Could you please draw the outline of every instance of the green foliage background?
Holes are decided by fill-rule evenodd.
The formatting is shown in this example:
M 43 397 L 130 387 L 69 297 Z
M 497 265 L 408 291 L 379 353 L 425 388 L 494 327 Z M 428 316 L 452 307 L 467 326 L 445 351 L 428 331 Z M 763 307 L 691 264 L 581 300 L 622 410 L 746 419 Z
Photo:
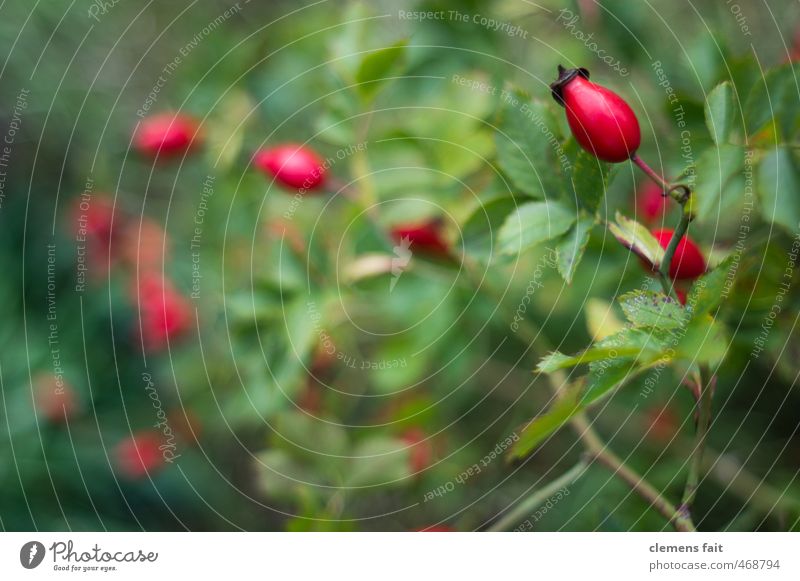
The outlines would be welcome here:
M 644 178 L 628 163 L 609 169 L 578 150 L 548 89 L 558 64 L 582 66 L 629 101 L 642 122 L 642 156 L 667 176 L 693 176 L 698 217 L 689 230 L 716 266 L 736 251 L 744 215 L 752 208 L 732 290 L 720 298 L 713 329 L 704 317 L 679 356 L 654 378 L 642 373 L 590 411 L 595 426 L 616 452 L 667 496 L 680 496 L 693 427 L 693 399 L 681 382 L 694 356 L 718 368 L 710 447 L 717 462 L 701 485 L 694 518 L 702 530 L 784 530 L 797 528 L 800 515 L 797 361 L 798 274 L 787 267 L 800 225 L 797 154 L 800 95 L 796 65 L 789 62 L 798 23 L 785 18 L 795 3 L 739 1 L 748 35 L 726 3 L 495 1 L 157 2 L 120 1 L 92 19 L 88 0 L 13 1 L 0 6 L 0 132 L 11 126 L 22 91 L 24 104 L 10 151 L 0 208 L 0 388 L 0 528 L 8 530 L 414 530 L 443 522 L 459 530 L 487 529 L 506 509 L 573 466 L 582 452 L 572 433 L 556 422 L 537 439 L 533 454 L 509 463 L 506 439 L 552 406 L 546 373 L 531 373 L 548 352 L 580 353 L 602 326 L 590 313 L 630 314 L 631 292 L 658 288 L 605 226 L 618 212 L 637 220 L 633 194 Z M 91 180 L 95 192 L 108 192 L 128 214 L 158 220 L 172 241 L 166 271 L 186 296 L 192 291 L 192 239 L 203 185 L 210 175 L 214 181 L 201 236 L 202 292 L 193 302 L 198 326 L 164 353 L 144 357 L 133 336 L 137 314 L 127 298 L 132 275 L 117 268 L 75 293 L 76 258 L 68 208 Z M 533 522 L 533 530 L 661 530 L 665 520 L 602 467 L 592 464 L 554 508 Z M 142 375 L 151 372 L 166 409 L 190 412 L 200 426 L 198 445 L 181 445 L 181 460 L 134 482 L 115 469 L 115 445 L 155 420 Z M 249 167 L 255 149 L 284 141 L 306 143 L 334 161 L 330 172 L 358 194 L 305 197 L 301 203 Z M 207 142 L 203 150 L 176 163 L 154 164 L 130 150 L 137 114 L 161 76 L 165 78 L 151 111 L 181 110 L 201 118 Z M 383 234 L 393 223 L 441 216 L 457 260 L 416 257 L 390 293 L 390 273 L 369 274 L 369 255 L 393 253 Z M 45 421 L 31 403 L 36 376 L 52 372 L 48 294 L 48 244 L 55 244 L 55 303 L 64 376 L 80 397 L 80 412 L 65 425 Z M 573 167 L 570 174 L 522 104 L 550 129 Z M 666 407 L 675 419 L 667 439 L 656 438 L 651 419 Z M 399 16 L 402 11 L 455 11 L 462 17 L 420 21 Z M 320 367 L 318 353 L 327 338 L 344 357 Z M 589 49 L 592 41 L 631 73 L 623 77 Z M 411 456 L 424 446 L 431 459 L 424 472 L 412 475 Z M 520 28 L 516 35 L 473 21 L 475 15 Z M 293 252 L 278 230 L 298 233 L 305 251 Z M 299 404 L 310 390 L 321 402 L 310 416 Z M 638 310 L 630 317 L 636 327 L 663 328 L 664 318 L 642 323 Z M 766 320 L 771 322 L 764 351 L 752 356 Z M 522 316 L 526 330 L 511 325 L 524 297 L 531 299 Z M 412 448 L 403 437 L 419 429 L 427 440 Z M 583 361 L 565 373 L 571 383 L 583 374 Z M 363 209 L 378 202 L 375 221 Z M 477 463 L 477 474 L 454 481 Z

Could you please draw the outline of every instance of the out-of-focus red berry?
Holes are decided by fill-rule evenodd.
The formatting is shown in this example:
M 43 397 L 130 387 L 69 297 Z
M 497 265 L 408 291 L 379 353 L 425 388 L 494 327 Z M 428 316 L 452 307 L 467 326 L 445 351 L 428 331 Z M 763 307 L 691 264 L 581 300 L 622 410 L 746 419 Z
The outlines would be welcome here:
M 120 254 L 123 260 L 135 270 L 151 272 L 160 272 L 169 253 L 169 239 L 162 226 L 154 220 L 146 217 L 138 221 L 131 221 L 123 228 L 120 243 Z
M 668 209 L 670 198 L 663 195 L 663 190 L 660 186 L 653 182 L 648 181 L 638 190 L 636 198 L 637 212 L 644 222 L 651 223 L 660 221 Z
M 673 409 L 667 405 L 663 407 L 652 407 L 645 412 L 648 431 L 646 437 L 655 443 L 662 444 L 667 444 L 672 441 L 678 431 L 680 423 L 679 418 Z
M 681 289 L 675 289 L 676 294 L 681 305 L 686 305 L 687 297 L 687 292 Z
M 141 121 L 134 138 L 134 145 L 140 153 L 149 157 L 169 158 L 182 155 L 191 149 L 200 145 L 202 138 L 199 133 L 199 122 L 187 114 L 161 113 L 146 118 Z
M 141 277 L 134 299 L 138 300 L 141 332 L 141 338 L 145 349 L 149 351 L 158 351 L 164 349 L 168 343 L 181 337 L 189 328 L 191 324 L 191 307 L 187 299 L 176 290 L 170 281 L 154 273 L 148 273 Z
M 583 148 L 603 161 L 612 162 L 621 162 L 631 158 L 639 147 L 641 139 L 640 127 L 635 114 L 629 105 L 618 95 L 611 90 L 589 81 L 589 72 L 585 69 L 565 69 L 558 65 L 559 78 L 550 85 L 554 99 L 565 108 L 568 123 L 575 139 Z
M 391 237 L 397 244 L 406 246 L 412 253 L 418 251 L 426 254 L 443 256 L 449 254 L 449 246 L 443 235 L 441 225 L 441 221 L 436 219 L 423 222 L 397 225 L 391 229 Z
M 289 189 L 296 189 L 304 193 L 313 191 L 319 188 L 324 184 L 326 177 L 325 161 L 311 149 L 297 144 L 287 144 L 258 151 L 254 157 L 254 165 L 267 175 Z
M 410 453 L 409 466 L 413 474 L 420 474 L 431 465 L 433 457 L 433 447 L 431 441 L 420 427 L 412 427 L 402 434 L 401 439 L 408 444 Z
M 700 249 L 688 236 L 684 236 L 679 242 L 669 268 L 669 277 L 676 280 L 681 280 L 694 279 L 702 275 L 706 272 L 707 265 Z M 674 230 L 670 228 L 663 228 L 651 232 L 662 248 L 666 249 L 672 237 Z
M 115 450 L 115 460 L 121 474 L 130 479 L 140 479 L 162 467 L 164 463 L 164 457 L 160 448 L 161 442 L 159 434 L 153 431 L 142 431 L 119 442 Z
M 119 209 L 115 212 L 113 199 L 104 194 L 93 194 L 95 195 L 75 199 L 70 212 L 71 224 L 75 237 L 79 254 L 78 258 L 89 271 L 89 276 L 95 278 L 105 275 L 116 258 L 116 248 L 112 248 L 112 236 L 116 229 L 122 228 L 125 222 L 125 217 Z
M 41 373 L 34 378 L 34 400 L 39 413 L 52 423 L 61 423 L 66 421 L 75 414 L 79 407 L 77 397 L 73 388 L 61 378 L 48 373 Z

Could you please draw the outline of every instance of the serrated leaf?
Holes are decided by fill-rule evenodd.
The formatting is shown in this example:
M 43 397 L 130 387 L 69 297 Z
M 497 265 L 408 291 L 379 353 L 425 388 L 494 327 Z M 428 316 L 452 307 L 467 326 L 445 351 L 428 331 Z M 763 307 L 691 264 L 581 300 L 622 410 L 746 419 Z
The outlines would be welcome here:
M 506 254 L 517 254 L 538 244 L 564 234 L 576 220 L 575 212 L 558 202 L 553 201 L 529 202 L 521 206 L 513 213 L 507 217 L 499 233 L 498 239 L 500 251 Z
M 693 207 L 698 219 L 703 220 L 718 221 L 721 210 L 721 198 L 725 186 L 733 176 L 741 171 L 744 165 L 744 150 L 740 147 L 726 144 L 721 146 L 708 149 L 699 156 L 694 165 L 695 180 L 692 188 L 693 202 Z
M 498 251 L 498 240 L 499 232 L 506 218 L 519 207 L 519 202 L 511 197 L 502 197 L 493 199 L 481 204 L 467 219 L 461 229 L 462 242 L 465 253 L 481 260 L 490 260 Z
M 693 319 L 688 324 L 675 349 L 676 355 L 681 358 L 699 364 L 707 364 L 713 367 L 719 364 L 726 354 L 729 341 L 726 330 L 723 325 L 707 314 Z
M 580 399 L 582 390 L 570 385 L 563 398 L 559 400 L 545 413 L 535 418 L 520 431 L 519 438 L 510 449 L 509 454 L 510 459 L 523 458 L 528 455 L 551 434 L 566 424 L 569 420 L 583 409 Z
M 508 177 L 512 185 L 522 193 L 538 198 L 551 198 L 560 194 L 563 188 L 561 170 L 555 153 L 560 139 L 559 126 L 553 115 L 552 107 L 539 101 L 529 101 L 520 94 L 516 94 L 517 104 L 506 103 L 501 111 L 496 134 L 497 160 L 502 170 Z
M 635 327 L 657 327 L 663 329 L 674 329 L 685 325 L 688 319 L 687 312 L 676 300 L 659 292 L 638 290 L 624 295 L 620 298 L 620 303 L 627 318 Z
M 729 280 L 731 267 L 733 263 L 733 257 L 729 257 L 711 271 L 695 281 L 687 298 L 687 308 L 691 313 L 693 317 L 704 315 L 713 311 L 723 299 L 726 286 L 731 286 L 734 280 Z
M 558 352 L 554 352 L 544 357 L 537 366 L 536 371 L 544 373 L 551 373 L 556 370 L 569 368 L 588 363 L 599 361 L 611 360 L 621 358 L 629 358 L 637 356 L 640 352 L 640 346 L 632 346 L 628 347 L 589 347 L 580 353 L 573 356 L 569 356 Z
M 786 148 L 776 148 L 766 154 L 759 163 L 757 183 L 761 213 L 764 219 L 779 225 L 792 234 L 796 234 L 800 229 L 800 178 L 795 160 L 791 151 Z
M 580 216 L 571 229 L 557 247 L 558 258 L 557 263 L 558 271 L 567 283 L 571 283 L 575 272 L 585 251 L 590 235 L 592 229 L 597 221 L 594 217 L 581 212 Z
M 602 367 L 597 365 L 591 368 L 586 380 L 586 391 L 582 404 L 587 407 L 609 394 L 623 383 L 629 381 L 639 373 L 653 365 L 653 363 L 643 364 L 639 361 L 628 359 L 614 362 Z
M 754 135 L 773 119 L 778 123 L 785 137 L 789 137 L 797 122 L 798 112 L 797 104 L 798 96 L 796 79 L 798 74 L 794 63 L 788 63 L 767 71 L 763 78 L 757 79 L 746 101 L 744 115 L 747 134 Z
M 408 43 L 408 39 L 402 39 L 392 45 L 371 52 L 362 59 L 355 76 L 357 92 L 366 100 L 371 99 L 382 87 L 388 79 L 387 78 L 396 68 L 404 56 Z
M 709 94 L 706 100 L 704 109 L 706 125 L 715 144 L 721 145 L 727 142 L 732 127 L 734 115 L 734 95 L 733 88 L 730 82 L 726 81 L 716 86 Z
M 657 268 L 663 259 L 664 255 L 664 250 L 646 227 L 635 221 L 628 218 L 617 212 L 616 217 L 616 223 L 609 223 L 608 226 L 610 231 L 621 244 Z
M 564 147 L 567 156 L 572 164 L 567 176 L 568 190 L 578 204 L 592 214 L 596 213 L 601 206 L 614 168 L 609 164 L 601 161 L 580 147 L 572 138 Z

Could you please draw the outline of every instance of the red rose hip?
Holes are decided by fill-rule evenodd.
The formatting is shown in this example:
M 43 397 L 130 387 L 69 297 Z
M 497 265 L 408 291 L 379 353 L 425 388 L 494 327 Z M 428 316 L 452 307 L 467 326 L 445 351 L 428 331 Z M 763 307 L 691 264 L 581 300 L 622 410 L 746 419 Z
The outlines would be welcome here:
M 662 187 L 655 183 L 647 181 L 638 191 L 636 197 L 637 213 L 642 216 L 644 222 L 658 222 L 668 210 L 670 197 L 662 195 L 664 191 Z
M 123 440 L 117 445 L 115 452 L 116 463 L 121 474 L 130 479 L 141 479 L 162 466 L 164 462 L 164 457 L 160 447 L 161 441 L 158 434 L 153 431 L 143 431 Z
M 136 149 L 141 153 L 149 157 L 175 157 L 183 154 L 199 144 L 199 123 L 192 117 L 182 114 L 162 113 L 144 119 L 137 130 L 134 141 Z
M 406 244 L 412 251 L 417 250 L 426 254 L 443 256 L 449 254 L 449 246 L 442 234 L 440 220 L 436 219 L 417 223 L 410 223 L 398 225 L 392 228 L 391 233 L 391 237 L 396 243 L 401 245 Z
M 569 126 L 577 142 L 585 149 L 603 161 L 612 162 L 621 162 L 631 158 L 640 146 L 641 136 L 639 124 L 635 114 L 628 104 L 618 95 L 612 91 L 589 81 L 589 73 L 585 68 L 565 69 L 559 65 L 559 78 L 550 86 L 554 99 L 565 108 Z
M 706 269 L 706 261 L 701 251 L 695 242 L 691 240 L 688 236 L 684 236 L 679 242 L 669 267 L 669 277 L 675 280 L 688 279 L 694 279 L 705 273 Z M 651 232 L 662 248 L 666 249 L 673 235 L 674 230 L 670 228 L 663 228 Z
M 287 188 L 300 190 L 304 193 L 318 189 L 324 184 L 326 176 L 325 161 L 311 149 L 297 144 L 287 144 L 256 152 L 254 159 L 254 163 L 257 168 Z

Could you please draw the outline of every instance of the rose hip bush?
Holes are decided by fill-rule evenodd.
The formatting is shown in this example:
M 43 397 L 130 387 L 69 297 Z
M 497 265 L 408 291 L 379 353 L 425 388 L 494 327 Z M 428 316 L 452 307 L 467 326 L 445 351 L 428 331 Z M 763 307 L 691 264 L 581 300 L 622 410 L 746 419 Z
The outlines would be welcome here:
M 342 2 L 290 8 L 275 2 L 184 8 L 164 3 L 138 22 L 133 5 L 117 4 L 96 27 L 66 2 L 0 7 L 2 37 L 10 63 L 2 75 L 3 125 L 11 128 L 0 187 L 0 251 L 7 268 L 0 282 L 2 414 L 0 523 L 5 530 L 433 530 L 629 530 L 795 530 L 800 516 L 797 370 L 800 97 L 794 24 L 752 20 L 753 38 L 743 36 L 725 9 L 701 8 L 704 19 L 692 20 L 669 3 L 602 2 L 603 10 L 558 4 L 436 1 L 391 3 Z M 480 16 L 519 25 L 525 37 L 482 25 Z M 48 29 L 16 28 L 33 9 Z M 625 64 L 613 69 L 593 46 Z

